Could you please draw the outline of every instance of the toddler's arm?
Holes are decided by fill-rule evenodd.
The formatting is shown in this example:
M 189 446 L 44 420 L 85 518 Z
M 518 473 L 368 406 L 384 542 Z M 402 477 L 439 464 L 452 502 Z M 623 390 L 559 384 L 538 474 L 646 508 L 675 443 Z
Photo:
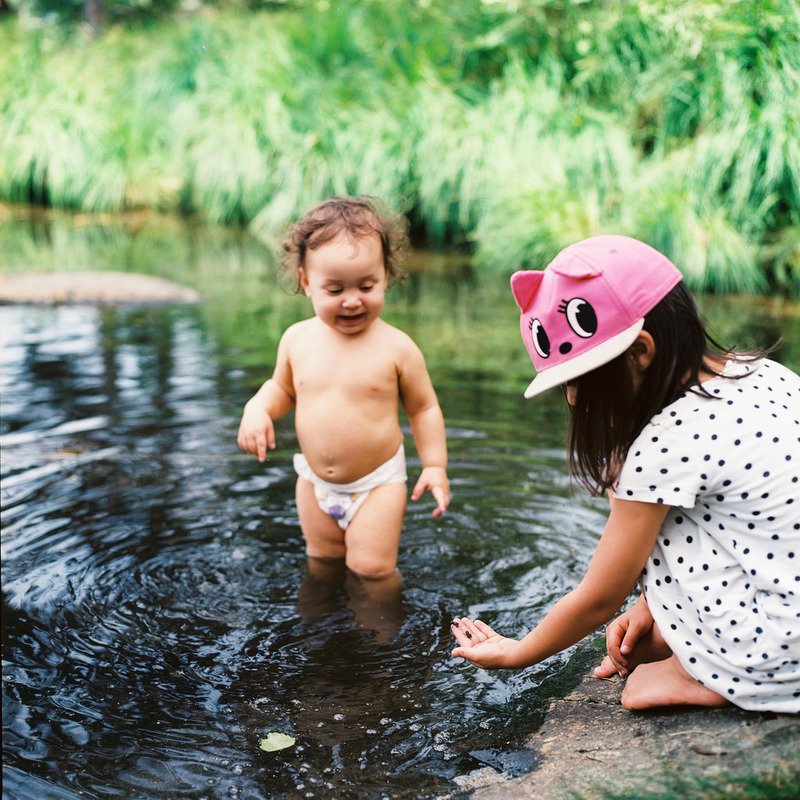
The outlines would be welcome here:
M 437 517 L 446 511 L 450 501 L 449 482 L 447 476 L 447 451 L 444 419 L 421 352 L 414 344 L 400 376 L 400 390 L 404 409 L 408 417 L 418 454 L 423 468 L 412 492 L 411 499 L 416 501 L 427 489 L 431 492 L 437 504 L 432 516 Z
M 286 391 L 274 379 L 269 379 L 245 405 L 239 428 L 237 441 L 238 445 L 243 451 L 257 455 L 260 462 L 265 461 L 267 449 L 275 449 L 276 445 L 273 420 L 290 411 L 294 404 Z M 267 409 L 273 409 L 272 415 Z
M 276 365 L 272 378 L 268 379 L 245 405 L 239 428 L 237 441 L 238 445 L 243 451 L 257 455 L 260 462 L 265 461 L 267 449 L 275 449 L 276 445 L 273 420 L 283 416 L 294 408 L 295 400 L 293 395 L 286 387 L 292 385 L 291 374 L 284 337 L 279 345 Z

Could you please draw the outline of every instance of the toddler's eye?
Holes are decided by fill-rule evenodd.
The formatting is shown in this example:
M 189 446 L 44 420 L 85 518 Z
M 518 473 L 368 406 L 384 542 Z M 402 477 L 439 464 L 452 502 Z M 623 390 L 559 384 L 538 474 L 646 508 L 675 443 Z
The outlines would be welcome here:
M 582 298 L 574 298 L 567 303 L 566 310 L 566 314 L 567 320 L 572 330 L 581 338 L 589 338 L 595 334 L 597 330 L 597 317 L 592 305 Z
M 551 350 L 549 338 L 542 324 L 538 318 L 533 318 L 530 323 L 532 340 L 537 353 L 543 358 L 548 358 Z
M 369 285 L 364 285 L 360 288 L 363 292 L 367 292 L 371 291 L 374 287 L 374 285 L 372 284 L 367 284 Z

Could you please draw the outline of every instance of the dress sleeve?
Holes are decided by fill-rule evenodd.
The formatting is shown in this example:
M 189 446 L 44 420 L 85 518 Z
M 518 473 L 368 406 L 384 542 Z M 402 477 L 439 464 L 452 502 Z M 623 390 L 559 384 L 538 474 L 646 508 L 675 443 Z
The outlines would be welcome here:
M 615 488 L 616 499 L 665 504 L 693 509 L 699 495 L 708 490 L 715 458 L 711 446 L 716 440 L 713 434 L 701 435 L 695 428 L 701 415 L 697 409 L 691 409 L 694 404 L 677 402 L 657 415 L 642 431 L 630 448 Z

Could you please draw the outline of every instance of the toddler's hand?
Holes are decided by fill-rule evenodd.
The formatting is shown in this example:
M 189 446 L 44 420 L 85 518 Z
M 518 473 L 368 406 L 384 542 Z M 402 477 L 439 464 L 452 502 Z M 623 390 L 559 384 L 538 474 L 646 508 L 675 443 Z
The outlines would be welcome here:
M 437 517 L 444 513 L 449 505 L 450 497 L 449 482 L 444 468 L 431 466 L 423 469 L 411 495 L 412 502 L 418 500 L 426 490 L 430 490 L 437 504 L 432 516 Z
M 276 446 L 273 422 L 270 416 L 262 409 L 254 408 L 246 406 L 238 432 L 237 443 L 241 450 L 257 455 L 259 461 L 264 462 L 266 458 L 267 448 L 274 450 Z

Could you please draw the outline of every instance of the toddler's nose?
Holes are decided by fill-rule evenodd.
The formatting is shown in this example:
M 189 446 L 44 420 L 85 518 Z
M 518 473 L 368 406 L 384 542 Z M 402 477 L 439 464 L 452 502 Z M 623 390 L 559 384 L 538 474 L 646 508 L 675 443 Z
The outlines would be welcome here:
M 345 293 L 343 296 L 342 305 L 347 308 L 353 308 L 357 307 L 360 303 L 360 299 L 357 294 L 353 293 Z

